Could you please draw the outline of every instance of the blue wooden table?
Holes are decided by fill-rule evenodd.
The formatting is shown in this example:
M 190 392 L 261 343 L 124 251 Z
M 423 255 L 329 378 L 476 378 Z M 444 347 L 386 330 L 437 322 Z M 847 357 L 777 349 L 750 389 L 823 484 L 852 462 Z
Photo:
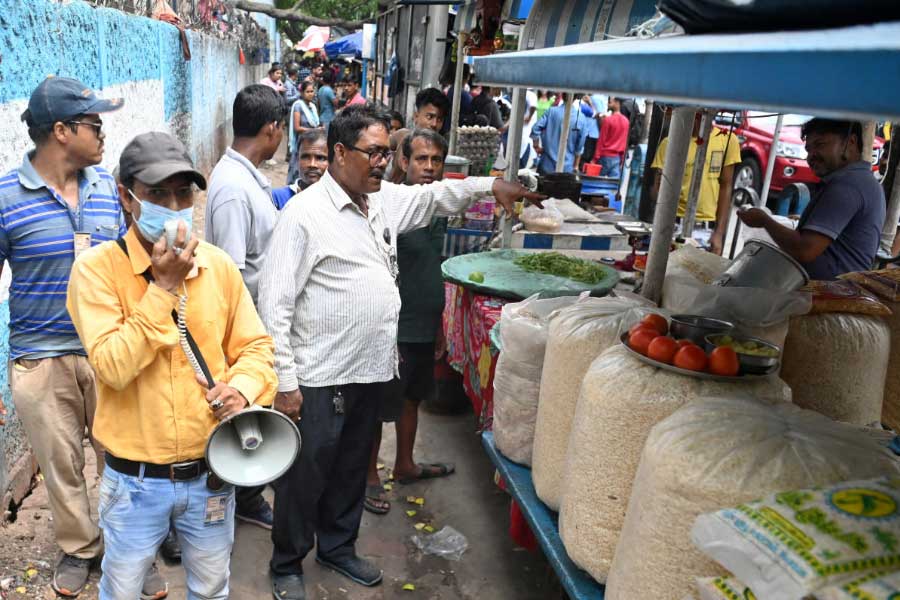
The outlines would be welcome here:
M 558 516 L 541 502 L 537 496 L 532 481 L 531 470 L 504 458 L 496 448 L 492 432 L 486 430 L 482 435 L 482 442 L 490 458 L 507 484 L 507 489 L 519 505 L 543 552 L 559 578 L 565 591 L 572 600 L 604 600 L 604 588 L 571 561 L 564 548 L 559 533 Z

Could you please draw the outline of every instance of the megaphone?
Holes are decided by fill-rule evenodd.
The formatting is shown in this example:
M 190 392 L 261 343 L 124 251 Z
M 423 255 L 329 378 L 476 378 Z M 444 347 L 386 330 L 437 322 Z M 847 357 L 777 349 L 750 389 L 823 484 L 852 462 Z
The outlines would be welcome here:
M 218 424 L 207 440 L 205 456 L 209 469 L 222 480 L 237 486 L 248 487 L 263 485 L 276 479 L 286 472 L 293 463 L 300 449 L 301 443 L 300 433 L 292 420 L 278 411 L 257 406 L 252 406 L 225 419 Z

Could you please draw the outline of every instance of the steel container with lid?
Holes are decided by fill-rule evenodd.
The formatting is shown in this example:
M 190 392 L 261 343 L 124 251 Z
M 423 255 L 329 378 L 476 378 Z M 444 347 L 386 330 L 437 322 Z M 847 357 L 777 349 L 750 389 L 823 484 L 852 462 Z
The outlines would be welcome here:
M 445 173 L 459 173 L 468 176 L 470 171 L 471 161 L 467 158 L 455 155 L 448 155 L 444 162 L 444 169 Z
M 806 285 L 810 278 L 800 263 L 776 246 L 760 240 L 751 240 L 746 242 L 743 249 L 726 271 L 711 284 L 726 287 L 752 287 L 787 292 L 795 291 Z

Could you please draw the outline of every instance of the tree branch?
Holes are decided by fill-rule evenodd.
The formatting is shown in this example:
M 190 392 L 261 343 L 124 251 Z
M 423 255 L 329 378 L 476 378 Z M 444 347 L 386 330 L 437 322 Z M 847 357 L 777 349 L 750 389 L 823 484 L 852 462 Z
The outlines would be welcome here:
M 290 21 L 302 22 L 310 25 L 323 26 L 337 26 L 352 30 L 361 28 L 364 21 L 349 20 L 338 18 L 322 18 L 309 15 L 297 10 L 279 9 L 261 3 L 248 0 L 232 0 L 228 3 L 237 9 L 264 14 L 276 19 Z

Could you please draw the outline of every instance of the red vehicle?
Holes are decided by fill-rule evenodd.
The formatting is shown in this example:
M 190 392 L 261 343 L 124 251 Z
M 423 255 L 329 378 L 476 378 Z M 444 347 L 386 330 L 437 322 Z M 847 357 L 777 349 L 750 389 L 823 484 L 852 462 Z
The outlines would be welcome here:
M 716 117 L 715 126 L 727 132 L 730 128 L 734 116 L 734 133 L 740 141 L 742 163 L 736 167 L 734 177 L 734 187 L 751 187 L 761 192 L 767 162 L 773 138 L 777 115 L 754 111 L 740 111 L 736 113 L 721 113 Z M 785 114 L 778 143 L 774 169 L 770 188 L 772 192 L 779 192 L 789 185 L 795 183 L 816 183 L 820 180 L 814 175 L 807 162 L 805 146 L 800 134 L 802 124 L 812 117 L 805 115 Z M 876 171 L 883 142 L 880 138 L 876 138 L 872 158 L 873 166 Z

